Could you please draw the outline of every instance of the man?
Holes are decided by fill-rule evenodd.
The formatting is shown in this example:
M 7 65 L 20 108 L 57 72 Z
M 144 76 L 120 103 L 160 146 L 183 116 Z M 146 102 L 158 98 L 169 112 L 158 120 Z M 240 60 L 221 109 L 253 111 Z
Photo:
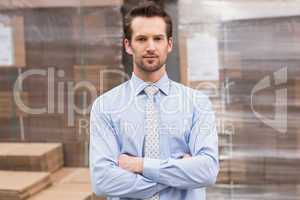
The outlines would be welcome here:
M 205 200 L 205 187 L 214 184 L 219 170 L 218 155 L 218 141 L 214 117 L 209 99 L 198 91 L 190 89 L 169 79 L 166 73 L 166 64 L 167 55 L 172 51 L 172 21 L 165 11 L 153 3 L 147 2 L 130 11 L 126 18 L 124 31 L 125 35 L 124 43 L 126 50 L 133 57 L 133 73 L 130 80 L 97 98 L 92 107 L 90 123 L 90 167 L 93 190 L 99 196 L 107 196 L 108 200 L 123 199 L 180 200 Z

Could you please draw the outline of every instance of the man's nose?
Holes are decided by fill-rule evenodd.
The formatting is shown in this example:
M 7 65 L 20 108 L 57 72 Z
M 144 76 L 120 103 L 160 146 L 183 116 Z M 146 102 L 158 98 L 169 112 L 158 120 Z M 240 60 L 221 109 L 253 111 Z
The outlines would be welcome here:
M 147 51 L 154 51 L 155 49 L 155 45 L 153 40 L 149 40 L 148 43 L 147 47 Z

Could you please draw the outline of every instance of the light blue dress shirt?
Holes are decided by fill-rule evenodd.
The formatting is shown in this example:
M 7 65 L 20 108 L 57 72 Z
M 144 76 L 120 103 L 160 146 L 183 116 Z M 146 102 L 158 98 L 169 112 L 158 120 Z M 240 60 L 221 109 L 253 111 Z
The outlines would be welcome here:
M 161 200 L 205 200 L 205 187 L 214 185 L 219 170 L 218 153 L 218 139 L 214 114 L 211 103 L 207 96 L 196 90 L 191 89 L 169 79 L 166 74 L 158 82 L 154 83 L 160 90 L 155 97 L 155 105 L 159 113 L 160 159 L 144 158 L 144 166 L 143 173 L 137 174 L 127 171 L 119 167 L 117 162 L 119 154 L 126 154 L 139 157 L 144 157 L 143 149 L 145 138 L 145 108 L 147 97 L 143 90 L 148 84 L 133 74 L 130 80 L 116 87 L 97 98 L 93 104 L 90 119 L 90 168 L 93 191 L 99 196 L 107 196 L 107 200 L 146 199 L 159 192 Z M 191 154 L 192 158 L 182 159 L 184 154 Z

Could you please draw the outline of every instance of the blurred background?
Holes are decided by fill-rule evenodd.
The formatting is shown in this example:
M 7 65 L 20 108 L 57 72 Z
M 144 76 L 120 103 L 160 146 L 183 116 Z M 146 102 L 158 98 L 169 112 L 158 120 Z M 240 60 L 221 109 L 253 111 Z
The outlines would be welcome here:
M 89 127 L 89 115 L 91 104 L 96 97 L 129 79 L 132 71 L 132 61 L 124 51 L 122 44 L 124 15 L 141 1 L 135 0 L 0 0 L 0 200 L 53 200 L 83 200 L 98 199 L 91 192 L 88 169 Z M 207 189 L 207 200 L 246 200 L 261 198 L 267 200 L 300 200 L 300 100 L 300 0 L 157 0 L 156 2 L 165 8 L 172 17 L 174 25 L 174 48 L 167 62 L 168 75 L 171 79 L 206 93 L 213 103 L 217 118 L 221 169 L 215 186 Z

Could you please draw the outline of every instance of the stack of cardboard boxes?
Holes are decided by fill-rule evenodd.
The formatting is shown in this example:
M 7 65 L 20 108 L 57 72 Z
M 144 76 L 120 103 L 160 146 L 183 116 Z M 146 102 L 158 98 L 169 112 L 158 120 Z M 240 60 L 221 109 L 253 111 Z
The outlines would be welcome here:
M 48 200 L 55 199 L 66 200 L 70 199 L 79 200 L 103 200 L 104 198 L 95 196 L 91 189 L 90 177 L 88 168 L 76 168 L 64 167 L 63 150 L 62 144 L 58 143 L 13 143 L 0 143 L 0 199 L 11 200 Z
M 300 42 L 299 38 L 295 36 L 299 34 L 298 23 L 298 17 L 287 17 L 275 19 L 256 19 L 236 21 L 223 23 L 222 29 L 225 32 L 220 43 L 226 59 L 224 63 L 224 68 L 229 70 L 224 72 L 223 76 L 229 79 L 235 84 L 230 89 L 230 93 L 231 103 L 227 105 L 227 111 L 240 113 L 241 119 L 236 119 L 243 125 L 236 128 L 236 134 L 233 138 L 233 145 L 236 152 L 240 152 L 241 155 L 248 156 L 244 162 L 247 167 L 244 173 L 251 175 L 243 181 L 241 175 L 232 179 L 236 182 L 257 183 L 290 184 L 299 183 L 299 179 L 294 178 L 300 176 L 296 171 L 296 163 L 300 163 L 298 152 L 298 144 L 297 140 L 299 127 L 296 122 L 298 118 L 297 112 L 292 111 L 298 108 L 294 103 L 295 100 L 291 92 L 297 87 L 294 83 L 298 71 L 297 66 L 299 63 L 297 58 L 299 53 L 299 46 L 295 45 Z M 229 71 L 231 66 L 235 63 L 238 55 L 240 73 L 240 77 L 232 76 Z M 233 157 L 232 164 L 232 174 L 242 167 L 234 167 L 236 163 Z M 251 168 L 247 161 L 257 164 Z M 252 169 L 257 176 L 251 173 Z M 288 30 L 287 26 L 291 26 Z
M 30 0 L 21 2 L 13 1 L 4 1 L 0 3 L 0 20 L 5 21 L 4 26 L 10 25 L 21 34 L 11 36 L 13 43 L 17 48 L 12 48 L 13 57 L 16 62 L 12 63 L 8 66 L 3 64 L 0 68 L 0 108 L 1 114 L 0 141 L 45 142 L 60 142 L 64 143 L 65 164 L 69 166 L 88 166 L 89 120 L 89 114 L 92 103 L 96 97 L 128 79 L 122 65 L 122 20 L 121 7 L 124 2 L 120 0 L 108 1 L 80 1 L 76 0 L 67 2 L 55 1 L 39 1 Z M 15 102 L 13 90 L 18 77 L 21 85 L 21 101 L 28 109 Z M 1 39 L 8 43 L 8 36 L 4 35 Z M 24 53 L 20 50 L 20 47 L 24 47 Z M 8 18 L 14 23 L 7 23 Z M 18 118 L 22 112 L 22 120 Z M 7 59 L 11 58 L 7 54 Z
M 181 65 L 186 73 L 185 83 L 203 91 L 201 87 L 195 87 L 195 73 L 199 83 L 203 82 L 214 83 L 215 87 L 209 87 L 210 91 L 221 92 L 218 97 L 211 95 L 216 93 L 208 93 L 213 103 L 218 102 L 221 109 L 216 109 L 216 114 L 219 121 L 219 138 L 220 160 L 221 167 L 216 187 L 210 190 L 208 199 L 216 199 L 215 194 L 221 193 L 220 199 L 247 199 L 256 194 L 263 195 L 268 194 L 270 199 L 283 198 L 296 198 L 299 191 L 295 186 L 299 184 L 299 173 L 296 167 L 300 165 L 299 148 L 299 119 L 298 110 L 299 95 L 297 96 L 299 90 L 298 86 L 300 41 L 299 36 L 299 14 L 293 9 L 295 2 L 286 2 L 283 11 L 279 13 L 273 9 L 279 2 L 265 2 L 259 3 L 246 1 L 212 2 L 204 1 L 179 1 L 180 25 L 180 31 L 184 37 L 180 37 L 180 45 L 184 44 L 181 49 L 187 49 L 180 53 Z M 277 187 L 270 187 L 275 184 L 289 188 L 290 194 L 280 194 Z M 217 64 L 218 76 L 216 80 L 207 79 Z M 206 38 L 205 40 L 195 39 L 199 37 Z M 257 12 L 248 12 L 253 8 Z M 214 61 L 217 56 L 218 64 Z M 259 187 L 266 188 L 259 191 Z M 232 12 L 227 12 L 230 8 Z M 201 64 L 206 62 L 206 66 Z M 198 59 L 198 63 L 194 61 Z

